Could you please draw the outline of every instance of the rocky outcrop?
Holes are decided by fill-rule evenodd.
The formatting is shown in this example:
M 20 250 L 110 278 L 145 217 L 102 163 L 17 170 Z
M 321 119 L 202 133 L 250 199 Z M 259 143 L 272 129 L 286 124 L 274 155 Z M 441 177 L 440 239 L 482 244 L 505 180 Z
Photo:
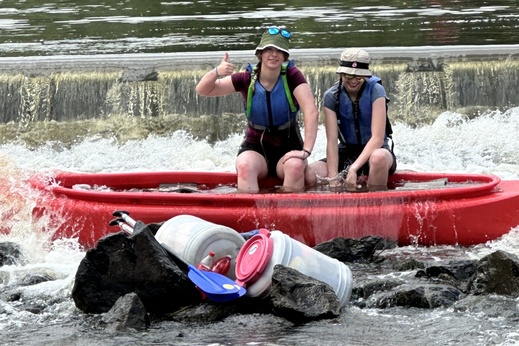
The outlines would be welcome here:
M 266 296 L 259 298 L 241 297 L 225 302 L 215 302 L 205 298 L 186 275 L 178 260 L 158 243 L 153 234 L 152 225 L 130 236 L 124 233 L 111 234 L 100 240 L 96 247 L 88 251 L 78 268 L 72 293 L 72 297 L 77 307 L 86 313 L 103 314 L 102 321 L 108 328 L 120 329 L 124 328 L 145 329 L 149 324 L 149 317 L 188 322 L 209 322 L 220 321 L 234 314 L 270 314 L 275 318 L 283 318 L 295 323 L 303 323 L 314 320 L 335 318 L 341 313 L 347 313 L 348 307 L 341 309 L 337 297 L 328 285 L 289 268 L 279 265 L 275 266 L 270 290 Z M 496 251 L 478 260 L 456 260 L 427 262 L 411 258 L 387 255 L 383 250 L 393 245 L 378 237 L 365 237 L 360 239 L 334 239 L 318 245 L 315 249 L 347 263 L 353 273 L 354 283 L 350 304 L 359 308 L 378 308 L 405 307 L 425 309 L 432 309 L 451 306 L 460 311 L 477 310 L 476 297 L 482 295 L 494 296 L 501 295 L 514 299 L 519 297 L 519 258 L 503 251 Z M 23 259 L 13 246 L 3 243 L 0 247 L 0 258 Z M 1 293 L 1 298 L 11 301 L 21 299 L 20 294 L 8 288 Z M 38 313 L 44 310 L 44 306 L 26 300 L 27 311 Z M 54 279 L 51 277 L 26 277 L 27 286 Z M 516 316 L 515 310 L 511 307 L 509 314 Z M 493 307 L 481 307 L 487 310 Z

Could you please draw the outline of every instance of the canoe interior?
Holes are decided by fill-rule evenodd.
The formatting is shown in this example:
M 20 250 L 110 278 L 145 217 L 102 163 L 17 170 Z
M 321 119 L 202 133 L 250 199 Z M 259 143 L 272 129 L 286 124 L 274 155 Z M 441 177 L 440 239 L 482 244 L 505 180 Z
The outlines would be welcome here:
M 271 199 L 274 193 L 276 199 L 305 200 L 316 198 L 323 200 L 350 199 L 359 199 L 359 193 L 370 199 L 419 198 L 430 198 L 445 199 L 475 196 L 489 193 L 501 182 L 498 177 L 490 175 L 453 174 L 429 173 L 398 173 L 391 176 L 388 184 L 389 190 L 385 191 L 361 191 L 356 193 L 346 192 L 325 192 L 316 190 L 297 193 L 275 193 L 275 187 L 281 186 L 281 180 L 268 178 L 261 181 L 260 187 L 263 192 L 258 194 L 245 194 L 233 192 L 216 194 L 210 192 L 221 186 L 236 186 L 236 174 L 224 172 L 191 172 L 177 171 L 175 172 L 143 172 L 107 173 L 62 173 L 57 175 L 51 185 L 53 191 L 75 199 L 110 202 L 123 202 L 149 204 L 155 204 L 182 203 L 183 199 L 191 203 L 209 199 L 231 202 L 231 199 L 237 202 L 266 198 Z M 398 190 L 409 183 L 419 185 L 419 189 Z M 444 186 L 433 183 L 443 179 L 449 182 Z M 41 187 L 50 182 L 34 182 Z M 172 192 L 167 191 L 164 187 L 173 187 Z M 195 189 L 199 193 L 188 193 Z

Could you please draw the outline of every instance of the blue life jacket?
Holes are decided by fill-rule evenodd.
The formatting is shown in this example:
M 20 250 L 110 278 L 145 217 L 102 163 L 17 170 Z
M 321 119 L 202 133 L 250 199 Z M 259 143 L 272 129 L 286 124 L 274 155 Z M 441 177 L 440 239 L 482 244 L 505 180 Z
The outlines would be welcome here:
M 371 98 L 374 85 L 381 82 L 380 78 L 373 76 L 365 80 L 362 92 L 359 101 L 359 117 L 355 118 L 352 101 L 343 87 L 340 93 L 339 108 L 336 112 L 338 118 L 339 138 L 342 144 L 364 145 L 368 142 L 372 135 L 371 131 L 372 115 L 372 102 Z M 389 137 L 391 139 L 392 129 L 386 114 L 386 137 L 384 143 L 387 146 Z M 387 101 L 386 103 L 386 112 L 387 110 Z
M 247 69 L 251 74 L 251 82 L 249 87 L 247 100 L 244 104 L 249 126 L 259 130 L 269 129 L 280 130 L 286 129 L 297 124 L 297 118 L 299 107 L 294 104 L 291 91 L 289 89 L 286 74 L 287 69 L 294 67 L 295 63 L 292 61 L 283 63 L 281 73 L 279 78 L 273 89 L 269 92 L 265 90 L 259 81 L 255 80 L 254 69 L 252 65 L 248 64 Z

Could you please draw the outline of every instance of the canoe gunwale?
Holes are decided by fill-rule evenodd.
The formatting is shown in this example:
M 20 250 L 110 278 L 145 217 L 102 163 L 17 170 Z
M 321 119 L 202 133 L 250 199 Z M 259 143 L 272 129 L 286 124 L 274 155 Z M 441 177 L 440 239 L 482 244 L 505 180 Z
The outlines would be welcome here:
M 390 178 L 392 182 L 404 181 L 425 182 L 447 177 L 450 183 L 472 182 L 476 184 L 453 187 L 433 187 L 429 189 L 411 190 L 395 190 L 351 193 L 343 192 L 324 193 L 320 192 L 285 193 L 260 193 L 256 194 L 242 193 L 225 193 L 219 194 L 202 191 L 195 193 L 155 192 L 133 191 L 120 191 L 126 189 L 135 188 L 139 189 L 156 188 L 161 184 L 181 184 L 185 183 L 206 184 L 234 184 L 236 180 L 236 174 L 227 172 L 203 172 L 177 171 L 175 172 L 135 172 L 113 173 L 58 173 L 53 181 L 38 179 L 31 179 L 31 184 L 40 189 L 50 190 L 55 194 L 74 199 L 107 203 L 123 203 L 153 205 L 208 205 L 210 200 L 216 203 L 246 204 L 255 203 L 264 203 L 269 200 L 274 199 L 278 202 L 286 201 L 292 203 L 306 203 L 310 200 L 318 200 L 321 205 L 326 206 L 339 200 L 348 201 L 376 200 L 381 203 L 393 201 L 399 203 L 420 200 L 445 200 L 463 198 L 469 198 L 499 192 L 496 188 L 502 180 L 495 175 L 468 174 L 422 173 L 407 172 L 397 173 Z M 116 191 L 85 190 L 72 188 L 77 184 L 105 186 Z M 271 186 L 279 181 L 269 180 L 263 184 Z

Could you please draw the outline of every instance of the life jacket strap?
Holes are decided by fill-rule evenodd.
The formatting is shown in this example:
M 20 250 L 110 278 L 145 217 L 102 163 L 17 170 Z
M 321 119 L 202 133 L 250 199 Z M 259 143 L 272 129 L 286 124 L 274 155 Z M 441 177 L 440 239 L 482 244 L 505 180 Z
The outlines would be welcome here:
M 295 105 L 289 88 L 286 74 L 287 70 L 288 62 L 283 62 L 281 70 L 281 75 L 286 96 L 290 106 L 291 112 L 296 112 L 297 108 Z M 255 75 L 255 70 L 253 66 L 251 73 L 251 81 L 248 88 L 247 99 L 247 108 L 246 112 L 247 118 L 251 118 L 250 117 L 252 102 L 252 98 L 254 93 Z
M 248 121 L 248 126 L 254 129 L 261 131 L 268 130 L 266 129 L 273 130 L 284 130 L 288 129 L 297 125 L 297 120 L 294 120 L 281 125 L 275 127 L 271 127 L 260 125 L 254 124 L 250 121 Z

